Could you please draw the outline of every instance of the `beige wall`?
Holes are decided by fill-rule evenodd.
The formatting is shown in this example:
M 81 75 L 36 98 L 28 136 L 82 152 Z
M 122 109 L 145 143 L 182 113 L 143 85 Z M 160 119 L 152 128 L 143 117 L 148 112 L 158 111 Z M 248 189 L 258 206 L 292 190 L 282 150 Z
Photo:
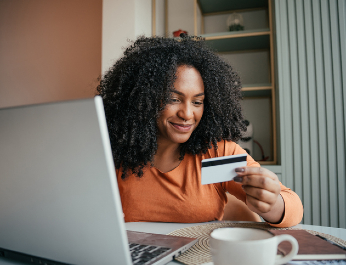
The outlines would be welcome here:
M 0 107 L 4 107 L 69 99 L 93 97 L 97 84 L 97 79 L 101 73 L 102 0 L 61 0 L 57 1 L 37 0 L 0 0 Z
M 120 58 L 121 58 L 126 47 L 130 45 L 129 41 L 133 41 L 140 35 L 151 36 L 152 32 L 152 12 L 151 8 L 152 0 L 103 0 L 102 45 L 102 74 L 106 71 Z
M 135 37 L 135 0 L 103 0 L 102 35 L 102 73 L 108 70 L 121 56 L 124 50 L 123 47 L 127 47 L 129 45 L 128 40 L 133 40 Z

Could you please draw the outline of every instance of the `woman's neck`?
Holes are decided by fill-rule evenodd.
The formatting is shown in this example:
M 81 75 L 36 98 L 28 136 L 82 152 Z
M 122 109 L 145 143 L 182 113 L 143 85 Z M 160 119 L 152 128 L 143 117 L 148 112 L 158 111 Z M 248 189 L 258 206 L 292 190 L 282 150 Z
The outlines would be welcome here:
M 154 156 L 154 167 L 164 173 L 171 171 L 179 165 L 181 161 L 179 160 L 180 154 L 180 150 L 179 148 L 180 144 L 175 144 L 177 143 L 171 144 L 165 143 L 158 141 L 158 148 L 156 153 Z

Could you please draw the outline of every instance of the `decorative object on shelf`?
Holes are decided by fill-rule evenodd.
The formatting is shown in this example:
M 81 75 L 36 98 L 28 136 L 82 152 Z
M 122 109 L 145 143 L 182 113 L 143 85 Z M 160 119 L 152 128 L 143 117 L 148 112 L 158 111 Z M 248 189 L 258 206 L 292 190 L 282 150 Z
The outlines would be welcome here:
M 261 159 L 261 160 L 256 159 L 258 160 L 256 161 L 267 161 L 269 158 L 269 156 L 265 156 L 264 153 L 263 147 L 262 146 L 258 141 L 254 140 L 252 141 L 256 144 L 257 144 L 261 151 L 262 158 Z
M 253 156 L 253 125 L 247 120 L 245 120 L 245 124 L 247 128 L 247 130 L 242 136 L 238 143 L 250 156 Z
M 253 125 L 247 120 L 245 120 L 245 124 L 247 128 L 247 130 L 242 136 L 238 143 L 248 154 L 254 158 L 254 144 L 255 144 L 260 148 L 261 154 L 261 159 L 256 159 L 256 161 L 267 161 L 269 158 L 269 156 L 265 156 L 263 148 L 260 143 L 253 138 Z
M 230 31 L 240 31 L 244 30 L 244 27 L 243 18 L 241 14 L 233 12 L 230 16 L 229 15 L 227 21 L 227 25 Z
M 178 30 L 173 32 L 173 36 L 176 37 L 180 37 L 180 34 L 183 33 L 187 35 L 188 33 L 188 32 L 181 29 Z

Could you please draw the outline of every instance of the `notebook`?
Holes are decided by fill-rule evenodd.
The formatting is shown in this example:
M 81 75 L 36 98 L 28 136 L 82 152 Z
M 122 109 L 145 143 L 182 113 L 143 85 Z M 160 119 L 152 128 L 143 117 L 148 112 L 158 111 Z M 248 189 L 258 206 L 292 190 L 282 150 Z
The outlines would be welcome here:
M 133 264 L 165 264 L 175 256 L 187 249 L 195 243 L 195 239 L 126 231 L 110 145 L 102 98 L 98 96 L 94 98 L 0 109 L 0 235 L 0 256 L 7 258 L 15 258 L 33 264 L 132 264 L 131 255 L 137 254 L 138 249 L 148 249 L 152 243 L 157 247 L 146 252 L 155 252 L 160 255 L 152 262 L 147 262 L 149 254 L 145 254 L 145 259 L 135 258 Z M 159 245 L 163 242 L 162 250 Z
M 328 242 L 327 240 L 303 230 L 293 229 L 295 230 L 269 230 L 276 235 L 288 234 L 296 238 L 298 242 L 299 246 L 298 254 L 292 259 L 294 260 L 346 260 L 346 250 L 341 246 L 336 245 L 338 244 Z M 285 255 L 291 251 L 291 246 L 289 242 L 281 242 L 278 248 L 280 255 Z

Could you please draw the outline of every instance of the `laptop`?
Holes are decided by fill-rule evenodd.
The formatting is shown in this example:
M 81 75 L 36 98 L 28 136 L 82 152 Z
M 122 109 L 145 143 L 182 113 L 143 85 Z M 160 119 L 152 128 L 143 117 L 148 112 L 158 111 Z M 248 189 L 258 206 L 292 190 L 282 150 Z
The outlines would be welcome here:
M 98 95 L 94 98 L 24 106 L 0 109 L 0 256 L 33 264 L 165 264 L 194 244 L 197 239 L 143 233 L 132 231 L 126 231 L 120 197 L 118 189 L 102 99 Z

